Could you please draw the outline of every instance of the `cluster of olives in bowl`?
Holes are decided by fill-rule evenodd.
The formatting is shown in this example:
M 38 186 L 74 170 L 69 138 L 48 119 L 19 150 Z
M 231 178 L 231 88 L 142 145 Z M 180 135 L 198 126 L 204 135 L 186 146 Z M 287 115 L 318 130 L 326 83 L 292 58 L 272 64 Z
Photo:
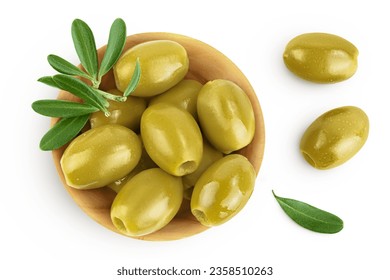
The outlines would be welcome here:
M 167 33 L 145 33 L 128 36 L 122 56 L 111 71 L 102 78 L 101 89 L 119 95 L 130 80 L 136 59 L 140 61 L 141 79 L 137 88 L 125 103 L 110 104 L 111 116 L 107 117 L 99 112 L 91 115 L 90 126 L 67 146 L 53 151 L 56 167 L 65 186 L 73 198 L 88 215 L 107 228 L 125 235 L 146 240 L 171 240 L 190 236 L 227 221 L 241 210 L 252 193 L 255 179 L 262 161 L 264 146 L 264 125 L 260 106 L 255 93 L 249 82 L 240 70 L 223 54 L 206 44 L 185 36 Z M 58 99 L 78 100 L 68 92 L 61 91 Z M 104 55 L 105 46 L 98 50 L 99 60 Z

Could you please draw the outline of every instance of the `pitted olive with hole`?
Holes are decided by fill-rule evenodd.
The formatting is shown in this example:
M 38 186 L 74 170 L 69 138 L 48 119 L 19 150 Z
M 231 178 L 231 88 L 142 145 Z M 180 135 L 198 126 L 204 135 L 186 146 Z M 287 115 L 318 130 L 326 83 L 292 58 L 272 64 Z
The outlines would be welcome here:
M 141 134 L 146 151 L 154 162 L 162 169 L 170 174 L 177 176 L 182 176 L 194 172 L 198 167 L 202 157 L 203 145 L 202 135 L 198 125 L 190 113 L 169 104 L 162 103 L 148 107 L 143 114 L 141 120 Z
M 302 78 L 313 82 L 322 83 L 333 83 L 343 81 L 353 76 L 357 70 L 358 62 L 358 49 L 350 42 L 343 38 L 336 35 L 325 33 L 306 33 L 293 38 L 286 46 L 283 56 L 284 62 L 288 69 L 296 75 Z
M 183 196 L 183 188 L 181 178 L 170 175 L 159 168 L 152 168 L 141 172 L 128 181 L 114 199 L 111 209 L 111 218 L 114 225 L 121 233 L 130 236 L 142 236 L 157 231 L 169 223 L 177 213 L 181 205 Z
M 201 88 L 202 88 L 202 84 L 195 80 L 186 80 L 181 81 L 175 86 L 163 93 L 154 97 L 150 100 L 149 105 L 153 105 L 159 103 L 166 103 L 171 104 L 189 112 L 197 120 L 197 100 L 198 94 Z
M 197 182 L 194 188 L 191 199 L 191 210 L 193 214 L 198 220 L 202 224 L 206 226 L 214 226 L 222 224 L 226 222 L 236 215 L 245 205 L 249 199 L 253 191 L 256 177 L 256 173 L 251 163 L 244 156 L 237 154 L 232 154 L 226 156 L 212 164 L 201 176 Z
M 62 170 L 67 184 L 72 187 L 79 189 L 89 189 L 103 187 L 110 183 L 123 177 L 131 171 L 139 162 L 141 155 L 141 144 L 137 135 L 131 130 L 123 126 L 110 124 L 101 126 L 89 130 L 74 139 L 66 149 L 60 161 Z
M 141 70 L 141 77 L 139 83 L 132 96 L 148 97 L 157 95 L 165 91 L 174 86 L 181 81 L 188 72 L 189 64 L 188 56 L 185 48 L 176 42 L 168 40 L 156 40 L 139 44 L 128 50 L 121 56 L 114 67 L 114 75 L 117 88 L 121 91 L 124 92 L 130 81 L 136 64 L 137 58 L 139 58 Z
M 93 113 L 90 118 L 90 123 L 92 128 L 107 124 L 117 124 L 122 125 L 129 128 L 134 131 L 139 130 L 139 125 L 141 117 L 143 112 L 146 108 L 146 100 L 142 98 L 137 97 L 129 96 L 125 102 L 120 102 L 108 100 L 109 104 L 108 111 L 110 112 L 110 116 L 106 117 L 104 113 L 100 111 Z M 115 89 L 113 89 L 108 91 L 109 93 L 120 96 L 123 96 L 123 93 Z
M 227 154 L 240 149 L 248 145 L 253 140 L 255 129 L 255 119 L 253 109 L 250 100 L 244 91 L 236 84 L 227 80 L 219 79 L 208 82 L 204 85 L 198 95 L 197 108 L 198 116 L 201 128 L 208 141 L 218 150 Z
M 329 169 L 338 166 L 342 164 L 354 156 L 363 146 L 368 138 L 369 128 L 369 120 L 364 111 L 357 107 L 351 106 L 345 106 L 328 111 L 316 119 L 306 130 L 301 138 L 300 147 L 301 153 L 309 164 L 318 169 Z

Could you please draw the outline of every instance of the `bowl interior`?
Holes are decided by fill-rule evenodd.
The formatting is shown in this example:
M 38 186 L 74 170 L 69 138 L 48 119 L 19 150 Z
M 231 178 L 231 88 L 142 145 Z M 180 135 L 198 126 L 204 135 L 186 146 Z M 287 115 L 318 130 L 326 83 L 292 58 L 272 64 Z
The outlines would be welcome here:
M 250 144 L 238 152 L 248 158 L 258 174 L 263 157 L 265 140 L 263 115 L 256 95 L 251 85 L 245 76 L 232 61 L 220 52 L 212 47 L 202 42 L 192 38 L 176 34 L 166 33 L 143 33 L 129 36 L 128 35 L 124 51 L 142 42 L 164 39 L 176 41 L 182 45 L 187 51 L 190 63 L 189 71 L 186 78 L 197 80 L 203 84 L 208 81 L 216 79 L 225 79 L 233 81 L 243 89 L 247 94 L 250 100 L 255 113 L 255 118 L 256 126 L 254 139 Z M 106 187 L 90 190 L 78 190 L 71 187 L 66 184 L 60 164 L 60 160 L 66 147 L 63 147 L 53 151 L 53 158 L 59 175 L 65 187 L 76 203 L 93 219 L 105 227 L 115 232 L 119 233 L 111 222 L 110 215 L 110 211 L 111 205 L 116 193 L 110 189 Z M 200 224 L 191 213 L 189 205 L 189 201 L 184 199 L 182 206 L 179 212 L 171 222 L 164 228 L 154 233 L 136 238 L 146 240 L 172 240 L 184 238 L 201 232 L 209 228 Z M 115 88 L 115 83 L 112 70 L 103 77 L 100 88 L 104 90 Z M 65 91 L 61 91 L 57 99 L 72 100 L 80 101 L 75 96 Z M 105 46 L 98 50 L 99 61 L 101 60 L 106 48 Z M 56 123 L 59 119 L 52 118 L 52 125 Z

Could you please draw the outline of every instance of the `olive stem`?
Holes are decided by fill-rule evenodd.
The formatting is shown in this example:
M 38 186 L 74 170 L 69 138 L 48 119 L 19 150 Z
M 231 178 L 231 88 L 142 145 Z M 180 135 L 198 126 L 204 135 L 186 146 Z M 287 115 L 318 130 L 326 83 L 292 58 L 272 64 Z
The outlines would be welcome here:
M 127 97 L 123 96 L 119 96 L 102 91 L 98 89 L 96 89 L 96 92 L 99 93 L 99 94 L 107 99 L 119 102 L 125 102 L 127 99 Z
M 92 83 L 92 87 L 96 89 L 98 89 L 101 82 L 101 80 L 97 80 L 94 78 L 92 78 L 90 79 Z

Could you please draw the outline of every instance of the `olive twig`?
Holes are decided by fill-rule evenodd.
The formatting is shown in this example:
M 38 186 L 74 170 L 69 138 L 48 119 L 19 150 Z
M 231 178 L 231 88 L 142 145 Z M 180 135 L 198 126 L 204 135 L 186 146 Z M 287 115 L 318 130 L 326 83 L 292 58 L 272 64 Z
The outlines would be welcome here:
M 119 102 L 125 102 L 127 99 L 128 98 L 124 96 L 120 96 L 109 93 L 98 89 L 95 89 L 96 92 L 107 99 Z
M 134 73 L 126 90 L 122 96 L 112 94 L 99 89 L 102 78 L 115 65 L 122 53 L 126 40 L 126 27 L 125 22 L 119 18 L 112 23 L 106 50 L 99 67 L 97 51 L 94 36 L 90 28 L 84 21 L 77 19 L 73 20 L 71 30 L 73 42 L 82 67 L 79 68 L 66 60 L 54 54 L 49 55 L 47 59 L 49 63 L 59 74 L 52 76 L 44 76 L 38 80 L 44 84 L 64 90 L 78 97 L 82 100 L 84 105 L 80 106 L 72 102 L 54 102 L 46 100 L 40 100 L 32 105 L 34 111 L 45 116 L 56 116 L 61 118 L 43 137 L 40 144 L 41 150 L 52 150 L 57 149 L 74 139 L 88 121 L 90 116 L 91 112 L 102 111 L 106 117 L 110 117 L 109 104 L 108 100 L 112 100 L 118 102 L 125 102 L 130 94 L 135 90 L 139 83 L 141 71 L 138 58 Z M 84 82 L 80 78 L 86 79 L 90 81 L 91 85 Z

